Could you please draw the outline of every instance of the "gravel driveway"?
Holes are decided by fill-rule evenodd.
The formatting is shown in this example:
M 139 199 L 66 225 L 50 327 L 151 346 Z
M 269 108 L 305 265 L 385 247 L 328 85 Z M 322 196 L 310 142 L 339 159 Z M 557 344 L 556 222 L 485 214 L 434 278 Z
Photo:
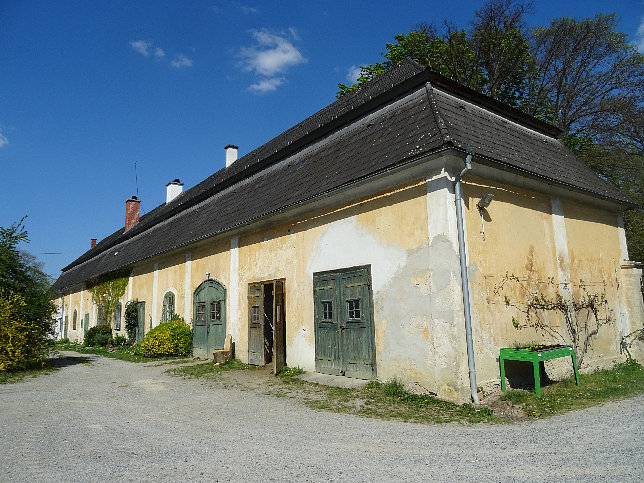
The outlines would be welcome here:
M 164 373 L 168 365 L 135 364 L 91 355 L 93 364 L 72 364 L 54 373 L 0 387 L 0 481 L 384 481 L 455 480 L 459 481 L 576 480 L 643 481 L 644 477 L 644 396 L 543 420 L 512 425 L 426 425 L 376 420 L 311 410 L 290 399 L 262 395 L 256 391 L 243 391 L 200 380 L 173 377 Z

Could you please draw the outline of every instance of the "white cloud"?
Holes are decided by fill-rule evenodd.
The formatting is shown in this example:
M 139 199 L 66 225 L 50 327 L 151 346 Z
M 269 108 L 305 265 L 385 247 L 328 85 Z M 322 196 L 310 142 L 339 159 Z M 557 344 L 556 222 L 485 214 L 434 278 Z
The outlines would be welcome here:
M 187 58 L 185 55 L 181 54 L 177 54 L 173 59 L 171 62 L 171 66 L 178 69 L 178 68 L 191 67 L 192 67 L 193 64 L 191 59 Z
M 148 56 L 150 55 L 149 50 L 152 44 L 150 42 L 142 40 L 131 41 L 130 44 L 131 46 L 135 51 L 144 56 Z
M 241 5 L 240 8 L 244 14 L 249 15 L 258 13 L 258 9 L 257 8 L 245 5 Z
M 277 35 L 264 30 L 250 32 L 256 42 L 256 46 L 250 47 L 242 48 L 240 52 L 241 62 L 242 68 L 247 71 L 254 71 L 256 74 L 267 77 L 271 77 L 279 73 L 284 73 L 289 67 L 307 62 L 307 60 L 291 42 L 286 37 Z
M 9 142 L 9 141 L 0 129 L 0 148 L 2 148 L 10 143 Z
M 644 16 L 643 16 L 640 23 L 637 33 L 636 47 L 640 53 L 644 53 Z
M 255 93 L 263 94 L 263 93 L 275 91 L 278 87 L 284 83 L 284 78 L 267 78 L 259 81 L 249 86 L 248 90 Z
M 361 73 L 361 68 L 362 67 L 353 65 L 347 69 L 346 79 L 348 83 L 352 84 L 356 83 Z
M 130 45 L 134 51 L 146 57 L 152 56 L 159 61 L 166 59 L 166 54 L 165 50 L 157 46 L 154 46 L 151 41 L 141 40 L 130 41 Z M 177 69 L 189 67 L 192 67 L 193 63 L 192 59 L 188 58 L 184 54 L 178 53 L 169 62 L 170 66 Z

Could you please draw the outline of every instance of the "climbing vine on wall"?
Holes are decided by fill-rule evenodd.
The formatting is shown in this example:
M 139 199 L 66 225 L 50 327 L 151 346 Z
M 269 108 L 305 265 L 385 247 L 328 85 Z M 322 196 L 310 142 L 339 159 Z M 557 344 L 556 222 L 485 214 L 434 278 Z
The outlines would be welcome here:
M 572 343 L 579 367 L 583 364 L 583 359 L 595 337 L 603 326 L 612 322 L 612 316 L 605 293 L 605 283 L 600 292 L 594 292 L 581 280 L 573 287 L 564 287 L 564 296 L 559 289 L 559 284 L 551 277 L 547 282 L 539 284 L 531 283 L 530 277 L 523 279 L 507 272 L 495 286 L 493 291 L 496 296 L 502 298 L 506 307 L 513 307 L 521 314 L 519 318 L 512 317 L 512 325 L 517 329 L 532 328 L 541 333 L 553 337 L 563 343 Z M 548 320 L 548 314 L 559 314 L 564 323 L 562 329 Z
M 124 295 L 129 279 L 129 271 L 118 271 L 98 277 L 95 281 L 88 283 L 88 290 L 92 295 L 94 303 L 102 308 L 102 323 L 110 325 L 114 314 L 118 306 L 120 298 Z

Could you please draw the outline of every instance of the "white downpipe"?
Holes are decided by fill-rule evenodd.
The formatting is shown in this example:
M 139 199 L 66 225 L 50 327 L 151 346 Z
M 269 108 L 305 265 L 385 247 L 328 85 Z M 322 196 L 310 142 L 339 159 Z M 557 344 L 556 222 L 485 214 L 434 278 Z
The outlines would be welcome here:
M 471 163 L 474 152 L 472 149 L 468 148 L 465 162 L 466 166 L 460 174 L 455 178 L 455 200 L 457 219 L 457 223 L 462 289 L 465 321 L 466 337 L 468 359 L 469 375 L 472 401 L 476 404 L 480 402 L 478 396 L 472 332 L 471 315 L 470 296 L 465 245 L 465 236 L 463 224 L 462 195 L 462 189 L 461 182 L 462 178 L 467 172 L 471 170 Z

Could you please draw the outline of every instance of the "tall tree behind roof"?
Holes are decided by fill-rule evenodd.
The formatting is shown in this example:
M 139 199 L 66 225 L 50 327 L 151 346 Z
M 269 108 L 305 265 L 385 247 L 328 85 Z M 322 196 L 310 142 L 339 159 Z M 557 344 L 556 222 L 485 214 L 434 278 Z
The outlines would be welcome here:
M 616 14 L 598 14 L 594 17 L 578 21 L 567 17 L 552 21 L 550 27 L 534 29 L 532 50 L 537 64 L 537 82 L 533 87 L 536 96 L 547 98 L 552 108 L 552 121 L 565 132 L 584 129 L 597 118 L 612 110 L 616 102 L 630 99 L 641 106 L 644 93 L 644 56 L 628 43 L 625 34 L 616 30 L 617 24 Z

